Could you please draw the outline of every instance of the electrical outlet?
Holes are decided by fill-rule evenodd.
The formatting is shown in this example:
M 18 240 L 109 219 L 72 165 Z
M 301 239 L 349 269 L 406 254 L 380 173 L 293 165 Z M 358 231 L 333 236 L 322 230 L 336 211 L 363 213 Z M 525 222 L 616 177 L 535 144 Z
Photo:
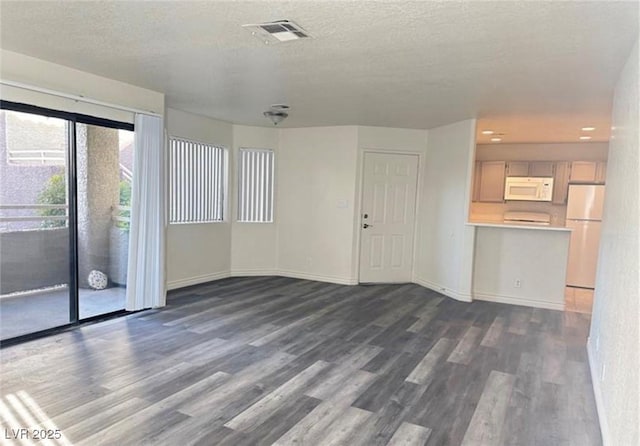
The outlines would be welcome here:
M 516 279 L 514 282 L 514 287 L 517 288 L 521 288 L 521 281 L 520 279 Z
M 605 377 L 606 366 L 603 363 L 601 373 L 601 381 L 604 381 Z

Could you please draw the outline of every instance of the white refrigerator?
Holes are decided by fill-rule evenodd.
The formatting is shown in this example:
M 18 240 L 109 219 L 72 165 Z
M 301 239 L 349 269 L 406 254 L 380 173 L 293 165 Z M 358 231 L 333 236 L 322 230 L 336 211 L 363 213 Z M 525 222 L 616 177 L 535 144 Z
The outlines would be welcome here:
M 605 185 L 569 185 L 566 220 L 566 227 L 571 228 L 571 233 L 567 274 L 567 286 L 587 288 L 594 289 L 600 237 Z

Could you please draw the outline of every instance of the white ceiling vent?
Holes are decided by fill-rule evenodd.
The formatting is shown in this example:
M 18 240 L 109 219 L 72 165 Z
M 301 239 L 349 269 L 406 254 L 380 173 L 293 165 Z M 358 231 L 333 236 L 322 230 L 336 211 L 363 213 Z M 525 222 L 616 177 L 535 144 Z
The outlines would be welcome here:
M 311 36 L 297 24 L 289 20 L 280 20 L 276 21 L 259 24 L 246 24 L 241 26 L 253 32 L 251 33 L 266 44 L 273 43 L 284 42 L 301 39 L 310 38 Z

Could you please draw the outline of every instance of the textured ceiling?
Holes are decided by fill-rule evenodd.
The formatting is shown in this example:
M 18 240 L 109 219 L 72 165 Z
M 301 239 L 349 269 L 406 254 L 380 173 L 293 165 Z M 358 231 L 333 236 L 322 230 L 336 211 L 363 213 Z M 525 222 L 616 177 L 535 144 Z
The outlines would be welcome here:
M 251 125 L 268 125 L 262 113 L 272 103 L 288 103 L 293 110 L 282 126 L 359 125 L 428 128 L 478 116 L 479 130 L 488 126 L 505 134 L 504 141 L 576 141 L 581 126 L 596 125 L 595 140 L 607 140 L 613 87 L 638 33 L 638 2 L 567 2 L 466 2 L 276 1 L 77 2 L 0 2 L 0 42 L 3 48 L 166 93 L 168 106 L 232 122 Z M 295 20 L 315 38 L 266 46 L 239 25 L 280 19 Z

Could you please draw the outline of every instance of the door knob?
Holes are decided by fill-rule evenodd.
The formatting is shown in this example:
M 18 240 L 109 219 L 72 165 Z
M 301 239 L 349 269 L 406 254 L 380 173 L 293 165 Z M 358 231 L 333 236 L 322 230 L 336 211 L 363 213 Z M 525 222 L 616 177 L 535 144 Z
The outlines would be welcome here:
M 363 224 L 363 228 L 365 229 L 373 226 L 368 224 L 364 223 L 366 224 Z

